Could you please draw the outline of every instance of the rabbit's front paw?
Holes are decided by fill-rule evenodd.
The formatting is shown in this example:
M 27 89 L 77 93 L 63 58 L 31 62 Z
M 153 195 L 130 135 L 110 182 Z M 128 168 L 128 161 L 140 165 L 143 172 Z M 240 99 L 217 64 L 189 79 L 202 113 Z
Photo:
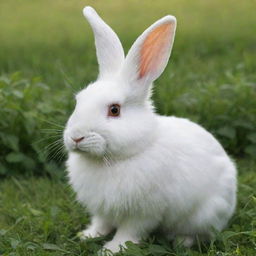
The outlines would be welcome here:
M 104 245 L 103 250 L 105 252 L 111 251 L 113 253 L 119 252 L 120 251 L 120 247 L 122 244 L 118 241 L 111 240 L 113 241 L 108 242 Z
M 99 216 L 95 216 L 92 218 L 92 222 L 90 226 L 86 229 L 78 234 L 79 237 L 83 240 L 87 239 L 88 238 L 94 238 L 107 235 L 108 234 L 111 232 L 112 228 L 110 225 L 101 218 L 97 217 Z
M 131 237 L 124 237 L 122 238 L 118 237 L 121 239 L 114 239 L 106 243 L 103 248 L 103 251 L 108 251 L 106 252 L 112 251 L 110 252 L 115 253 L 119 252 L 119 251 L 127 248 L 125 243 L 128 241 L 130 241 L 136 244 L 140 241 L 138 239 L 134 239 Z
M 79 233 L 79 237 L 83 240 L 85 240 L 89 238 L 93 238 L 101 236 L 100 232 L 95 228 L 95 227 L 91 226 L 81 232 Z

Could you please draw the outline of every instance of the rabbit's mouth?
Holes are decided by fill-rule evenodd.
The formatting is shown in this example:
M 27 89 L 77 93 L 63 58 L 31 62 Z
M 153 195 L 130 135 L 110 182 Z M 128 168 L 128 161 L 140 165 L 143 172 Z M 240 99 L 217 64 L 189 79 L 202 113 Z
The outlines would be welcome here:
M 106 141 L 102 136 L 97 133 L 93 132 L 89 132 L 86 136 L 70 136 L 67 134 L 64 135 L 64 142 L 66 147 L 68 151 L 78 152 L 97 156 L 102 156 L 105 154 L 106 148 Z

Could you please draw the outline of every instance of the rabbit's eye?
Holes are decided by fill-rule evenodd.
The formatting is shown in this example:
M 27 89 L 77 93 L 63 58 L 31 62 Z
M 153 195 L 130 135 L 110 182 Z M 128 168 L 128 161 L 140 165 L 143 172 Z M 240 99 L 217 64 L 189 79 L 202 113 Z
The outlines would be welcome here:
M 109 106 L 108 112 L 108 116 L 114 117 L 118 117 L 120 114 L 120 105 L 118 104 L 113 104 Z

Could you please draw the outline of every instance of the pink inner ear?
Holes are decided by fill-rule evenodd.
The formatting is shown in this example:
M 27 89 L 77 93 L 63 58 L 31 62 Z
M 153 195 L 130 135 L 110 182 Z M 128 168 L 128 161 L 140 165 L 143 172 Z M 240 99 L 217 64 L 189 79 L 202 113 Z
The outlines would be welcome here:
M 166 63 L 166 55 L 169 49 L 170 45 L 170 41 L 172 33 L 172 25 L 171 23 L 167 23 L 161 25 L 157 27 L 152 31 L 150 33 L 146 38 L 142 45 L 140 54 L 139 77 L 139 79 L 145 76 L 150 73 L 154 73 L 158 71 L 158 70 L 162 68 L 162 65 Z

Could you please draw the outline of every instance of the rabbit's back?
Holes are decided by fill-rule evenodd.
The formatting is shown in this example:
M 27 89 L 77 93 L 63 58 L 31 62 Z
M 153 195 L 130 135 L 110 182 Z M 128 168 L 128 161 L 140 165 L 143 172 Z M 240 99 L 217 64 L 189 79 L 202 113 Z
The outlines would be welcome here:
M 167 149 L 165 157 L 170 180 L 166 180 L 165 192 L 168 196 L 168 200 L 171 207 L 167 214 L 167 218 L 170 224 L 179 221 L 176 225 L 176 230 L 187 232 L 204 227 L 206 230 L 213 227 L 219 230 L 223 228 L 230 217 L 233 214 L 236 203 L 236 167 L 217 140 L 208 132 L 200 126 L 186 119 L 174 117 L 167 117 L 159 116 L 160 131 L 163 136 L 159 137 L 159 148 Z M 181 222 L 181 216 L 184 218 Z

